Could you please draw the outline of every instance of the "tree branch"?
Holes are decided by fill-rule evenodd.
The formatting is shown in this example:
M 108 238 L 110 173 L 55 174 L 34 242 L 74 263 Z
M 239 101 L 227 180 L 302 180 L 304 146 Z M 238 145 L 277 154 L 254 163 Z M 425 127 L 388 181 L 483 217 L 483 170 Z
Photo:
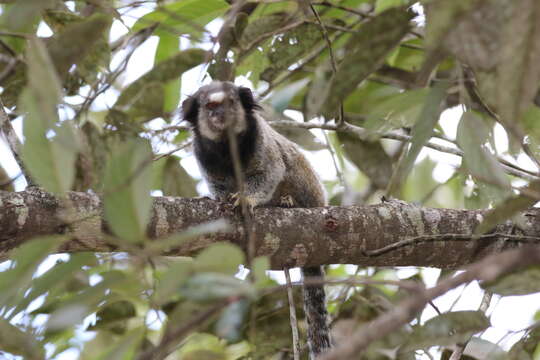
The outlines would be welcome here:
M 427 266 L 443 268 L 457 268 L 473 262 L 490 253 L 540 240 L 540 209 L 533 208 L 519 214 L 515 223 L 508 222 L 493 228 L 493 237 L 467 238 L 488 211 L 423 208 L 394 201 L 368 206 L 329 207 L 304 209 L 264 208 L 255 209 L 253 219 L 255 238 L 255 256 L 270 256 L 272 269 L 278 269 L 326 264 L 361 264 L 365 266 Z M 102 216 L 102 202 L 96 194 L 72 192 L 67 195 L 74 205 L 70 212 L 63 211 L 59 201 L 49 194 L 34 188 L 25 191 L 16 193 L 0 191 L 0 257 L 6 258 L 10 250 L 31 238 L 42 235 L 65 234 L 71 239 L 63 244 L 59 252 L 91 251 L 96 252 L 130 251 L 130 243 L 119 240 L 109 241 L 112 237 Z M 183 242 L 176 249 L 166 252 L 167 255 L 192 256 L 214 242 L 229 241 L 247 249 L 242 219 L 229 206 L 206 198 L 189 198 L 155 197 L 148 232 L 149 239 L 159 239 L 184 231 L 193 226 L 224 218 L 231 224 L 230 231 L 203 235 Z M 401 242 L 395 249 L 374 255 L 369 253 Z M 416 238 L 423 241 L 407 241 Z M 426 241 L 432 234 L 433 240 Z

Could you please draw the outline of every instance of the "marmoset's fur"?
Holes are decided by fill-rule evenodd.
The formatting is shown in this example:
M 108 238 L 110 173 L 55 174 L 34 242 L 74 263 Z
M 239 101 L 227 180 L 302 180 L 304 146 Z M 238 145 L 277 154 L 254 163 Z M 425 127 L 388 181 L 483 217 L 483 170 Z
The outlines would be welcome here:
M 232 157 L 230 153 L 227 132 L 228 126 L 232 127 L 237 138 L 238 148 L 245 180 L 244 194 L 250 207 L 265 206 L 290 207 L 317 207 L 326 205 L 325 195 L 321 182 L 307 160 L 301 153 L 296 145 L 272 129 L 262 116 L 261 108 L 255 100 L 249 88 L 235 86 L 229 82 L 214 82 L 200 88 L 196 93 L 182 103 L 183 117 L 192 124 L 194 136 L 194 152 L 200 168 L 212 194 L 218 200 L 227 201 L 238 192 L 235 178 Z M 331 347 L 325 302 L 325 293 L 322 285 L 310 285 L 304 287 L 304 309 L 308 324 L 308 341 L 311 359 Z M 302 268 L 304 278 L 321 278 L 323 274 L 321 267 Z

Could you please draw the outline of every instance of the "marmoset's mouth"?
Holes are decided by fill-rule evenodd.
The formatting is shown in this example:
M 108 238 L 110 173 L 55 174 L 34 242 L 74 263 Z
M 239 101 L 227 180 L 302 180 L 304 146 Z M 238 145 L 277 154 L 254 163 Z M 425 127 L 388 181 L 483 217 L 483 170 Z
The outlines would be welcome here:
M 215 132 L 223 132 L 226 128 L 226 121 L 224 117 L 220 116 L 211 116 L 209 120 L 208 125 L 211 130 Z

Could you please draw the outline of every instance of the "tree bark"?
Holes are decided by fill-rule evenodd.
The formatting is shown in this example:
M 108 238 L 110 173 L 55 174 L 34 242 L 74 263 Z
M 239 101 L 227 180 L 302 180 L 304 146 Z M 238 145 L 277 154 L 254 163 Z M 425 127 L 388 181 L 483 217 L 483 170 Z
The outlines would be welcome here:
M 274 269 L 327 264 L 356 264 L 364 266 L 419 266 L 445 268 L 459 268 L 491 253 L 520 246 L 525 243 L 539 244 L 540 240 L 540 210 L 534 208 L 523 212 L 509 221 L 494 228 L 492 235 L 475 238 L 470 236 L 485 214 L 487 210 L 461 210 L 424 208 L 398 201 L 392 201 L 370 206 L 329 207 L 304 209 L 263 208 L 255 209 L 253 219 L 256 241 L 256 256 L 268 256 Z M 72 192 L 68 195 L 73 205 L 70 211 L 65 210 L 54 196 L 35 188 L 17 193 L 0 191 L 0 258 L 7 258 L 9 251 L 29 239 L 42 235 L 63 234 L 69 238 L 57 252 L 91 251 L 96 252 L 127 251 L 131 248 L 117 240 L 110 242 L 112 237 L 104 218 L 99 196 L 91 193 Z M 224 218 L 231 224 L 230 231 L 199 236 L 186 242 L 165 255 L 191 256 L 211 244 L 220 241 L 229 241 L 245 249 L 247 244 L 242 220 L 229 205 L 205 198 L 189 198 L 155 197 L 148 229 L 148 241 L 154 241 L 183 231 L 193 226 Z

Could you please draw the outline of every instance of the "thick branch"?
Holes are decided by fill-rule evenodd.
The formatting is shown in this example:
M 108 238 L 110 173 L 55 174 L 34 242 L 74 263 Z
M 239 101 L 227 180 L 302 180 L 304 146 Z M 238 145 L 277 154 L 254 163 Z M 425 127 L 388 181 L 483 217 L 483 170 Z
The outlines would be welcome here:
M 494 234 L 473 240 L 468 236 L 482 219 L 485 211 L 422 208 L 404 203 L 392 201 L 370 206 L 331 207 L 304 209 L 261 208 L 254 210 L 255 256 L 268 255 L 274 269 L 299 266 L 339 263 L 359 264 L 365 266 L 428 266 L 444 268 L 458 268 L 493 252 L 527 243 L 540 242 L 540 209 L 531 209 L 518 215 L 515 224 L 508 222 L 494 229 Z M 73 192 L 69 195 L 74 205 L 69 214 L 61 209 L 58 201 L 51 195 L 35 189 L 17 193 L 0 191 L 0 256 L 5 258 L 10 250 L 33 237 L 49 234 L 68 234 L 71 240 L 65 243 L 59 251 L 67 252 L 84 251 L 126 251 L 121 242 L 108 243 L 107 227 L 102 218 L 101 200 L 94 194 Z M 242 220 L 228 206 L 205 198 L 191 199 L 187 198 L 155 197 L 148 234 L 151 239 L 159 239 L 182 231 L 192 226 L 223 218 L 232 224 L 230 232 L 205 235 L 183 243 L 181 247 L 167 254 L 190 256 L 216 241 L 230 241 L 246 249 Z

